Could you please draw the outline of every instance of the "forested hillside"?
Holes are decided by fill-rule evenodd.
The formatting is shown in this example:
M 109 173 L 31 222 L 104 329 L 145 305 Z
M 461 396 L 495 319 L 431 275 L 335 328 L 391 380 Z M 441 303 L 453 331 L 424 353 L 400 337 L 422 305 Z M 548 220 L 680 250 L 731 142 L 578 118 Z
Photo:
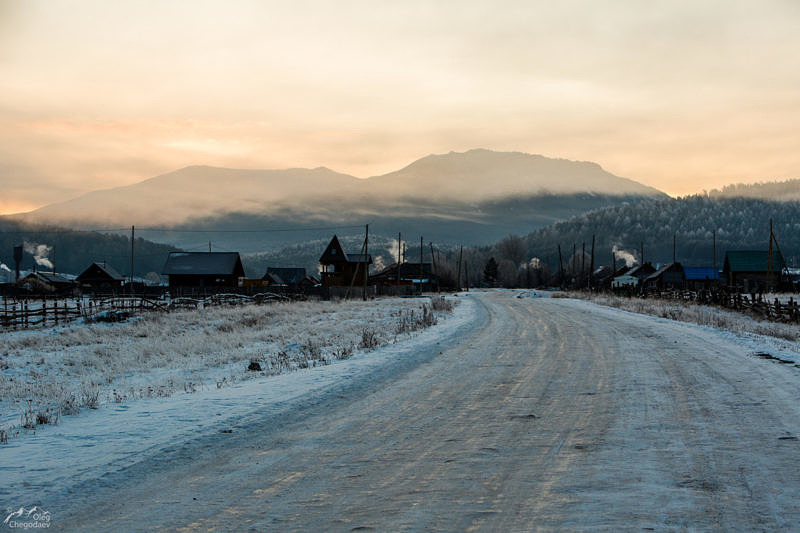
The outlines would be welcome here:
M 130 259 L 131 249 L 130 238 L 122 235 L 83 231 L 74 231 L 61 227 L 25 224 L 8 220 L 0 220 L 0 264 L 5 264 L 10 269 L 14 270 L 13 248 L 21 244 L 25 250 L 21 267 L 24 270 L 33 270 L 35 263 L 40 270 L 52 270 L 53 265 L 59 273 L 78 274 L 93 262 L 106 262 L 121 274 L 126 275 L 130 272 Z M 176 249 L 169 245 L 155 243 L 136 237 L 134 251 L 134 272 L 136 276 L 143 277 L 150 272 L 161 273 L 169 251 Z
M 583 242 L 590 249 L 593 234 L 596 238 L 596 264 L 610 264 L 613 247 L 630 253 L 638 259 L 640 254 L 640 243 L 644 243 L 645 260 L 655 262 L 668 262 L 672 260 L 673 235 L 677 235 L 677 260 L 687 265 L 711 265 L 713 261 L 713 231 L 717 233 L 717 260 L 720 267 L 726 250 L 741 249 L 768 249 L 770 217 L 774 220 L 774 232 L 787 259 L 791 264 L 800 253 L 800 202 L 775 202 L 743 198 L 720 199 L 704 196 L 693 196 L 684 198 L 646 201 L 631 205 L 618 206 L 590 212 L 530 233 L 524 240 L 529 256 L 537 257 L 554 267 L 558 266 L 557 246 L 561 244 L 564 258 L 571 256 L 573 243 L 579 251 Z

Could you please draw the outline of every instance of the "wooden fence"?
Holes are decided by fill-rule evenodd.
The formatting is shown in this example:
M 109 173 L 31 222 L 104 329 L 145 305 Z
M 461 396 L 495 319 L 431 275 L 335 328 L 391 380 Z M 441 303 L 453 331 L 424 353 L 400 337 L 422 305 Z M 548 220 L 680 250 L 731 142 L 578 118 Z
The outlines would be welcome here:
M 800 323 L 800 304 L 791 296 L 787 302 L 782 302 L 776 298 L 771 302 L 759 294 L 744 294 L 721 289 L 719 290 L 703 290 L 699 291 L 683 290 L 659 291 L 648 291 L 644 293 L 644 297 L 658 298 L 670 300 L 680 300 L 709 305 L 715 305 L 736 311 L 748 313 L 768 320 L 791 323 Z
M 237 294 L 216 294 L 203 298 L 154 299 L 142 297 L 78 298 L 17 300 L 5 298 L 0 308 L 0 329 L 23 329 L 56 325 L 81 318 L 91 322 L 112 322 L 124 320 L 133 315 L 151 311 L 159 311 L 166 312 L 183 309 L 201 309 L 208 306 L 259 304 L 277 301 L 287 301 L 291 299 L 286 296 L 272 293 L 261 293 L 250 296 Z

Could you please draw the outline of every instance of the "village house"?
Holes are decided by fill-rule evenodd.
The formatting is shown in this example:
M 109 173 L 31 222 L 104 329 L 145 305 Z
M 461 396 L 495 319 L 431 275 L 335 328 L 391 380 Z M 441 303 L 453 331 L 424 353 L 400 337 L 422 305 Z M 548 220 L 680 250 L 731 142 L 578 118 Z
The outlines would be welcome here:
M 76 285 L 74 281 L 56 273 L 38 271 L 40 272 L 32 272 L 17 281 L 17 286 L 36 293 L 62 293 L 68 291 Z
M 289 288 L 293 289 L 299 287 L 306 277 L 306 272 L 305 268 L 297 267 L 268 267 L 262 280 L 266 281 L 269 286 L 276 286 Z
M 640 287 L 645 279 L 656 271 L 650 262 L 645 263 L 631 268 L 623 267 L 617 271 L 617 275 L 613 278 L 612 285 L 612 289 L 635 289 Z
M 100 263 L 94 262 L 79 275 L 77 276 L 76 280 L 81 286 L 99 289 L 107 289 L 109 290 L 119 288 L 123 285 L 125 278 L 121 275 L 112 267 L 105 262 Z
M 404 262 L 399 264 L 395 263 L 387 267 L 380 272 L 369 277 L 369 284 L 386 287 L 391 286 L 404 286 L 415 287 L 418 291 L 427 290 L 435 290 L 438 280 L 433 271 L 433 265 L 429 262 L 418 263 L 408 262 Z
M 169 288 L 184 287 L 201 288 L 216 287 L 239 287 L 239 281 L 245 275 L 240 256 L 238 252 L 170 252 L 162 272 L 169 277 Z
M 321 282 L 324 287 L 337 287 L 362 286 L 367 278 L 369 265 L 373 263 L 371 255 L 355 254 L 348 254 L 344 250 L 335 234 L 319 260 L 322 267 Z
M 663 266 L 644 279 L 644 289 L 656 289 L 660 290 L 667 289 L 681 289 L 685 287 L 686 280 L 683 267 L 679 262 L 674 262 Z
M 770 285 L 778 283 L 781 279 L 781 274 L 785 264 L 784 257 L 778 252 L 773 250 L 771 266 L 768 251 L 749 251 L 726 251 L 723 272 L 724 279 L 730 287 L 739 287 L 747 291 L 757 292 L 767 289 Z

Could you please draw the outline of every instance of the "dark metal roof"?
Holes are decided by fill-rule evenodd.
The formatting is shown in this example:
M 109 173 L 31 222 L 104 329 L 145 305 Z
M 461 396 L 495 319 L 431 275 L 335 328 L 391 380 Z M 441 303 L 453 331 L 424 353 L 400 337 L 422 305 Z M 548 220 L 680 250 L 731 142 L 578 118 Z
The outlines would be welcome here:
M 112 267 L 106 263 L 102 263 L 94 262 L 77 277 L 77 281 L 87 281 L 101 279 L 96 276 L 91 275 L 92 271 L 98 271 L 102 278 L 107 278 L 113 281 L 123 281 L 126 279 L 121 275 Z
M 641 278 L 647 277 L 657 270 L 648 262 L 642 265 L 638 265 L 627 272 L 627 276 L 628 275 Z
M 49 284 L 58 285 L 69 285 L 73 284 L 73 281 L 67 278 L 60 275 L 49 272 L 37 271 L 39 272 L 34 272 L 25 277 L 27 278 L 31 276 L 36 277 L 45 282 Z
M 400 264 L 400 275 L 401 279 L 416 278 L 423 276 L 429 277 L 432 273 L 432 263 L 422 263 L 422 268 L 420 271 L 420 263 L 406 262 Z M 394 281 L 397 277 L 397 265 L 396 263 L 389 266 L 380 272 L 369 276 L 370 280 L 383 280 Z
M 364 255 L 359 253 L 357 254 L 351 254 L 347 253 L 346 256 L 348 262 L 363 262 L 372 263 L 372 258 L 371 254 Z
M 352 254 L 346 253 L 340 243 L 337 236 L 335 234 L 326 248 L 319 260 L 321 264 L 326 265 L 351 262 L 360 263 L 367 262 L 365 263 L 372 264 L 372 258 L 369 254 L 365 257 L 362 253 Z
M 683 268 L 680 263 L 676 262 L 674 263 L 670 263 L 663 266 L 648 276 L 647 275 L 646 281 L 658 279 L 662 275 L 666 272 L 673 270 L 678 270 L 683 271 Z
M 725 270 L 732 272 L 769 272 L 769 251 L 763 251 L 743 250 L 745 251 L 727 251 L 725 257 Z M 784 265 L 784 260 L 779 252 L 773 251 L 772 271 L 779 273 Z
M 306 276 L 306 272 L 305 268 L 287 267 L 268 267 L 265 276 L 265 280 L 269 275 L 273 280 L 276 276 L 279 281 L 276 282 L 290 285 L 295 285 L 301 282 Z
M 719 273 L 712 267 L 684 267 L 684 271 L 687 281 L 717 280 L 719 280 Z
M 268 272 L 267 272 L 264 277 L 263 276 L 262 280 L 270 282 L 272 284 L 278 285 L 282 285 L 285 284 L 283 280 L 278 275 Z
M 170 252 L 167 260 L 163 269 L 163 274 L 168 275 L 230 275 L 243 276 L 244 272 L 238 252 Z

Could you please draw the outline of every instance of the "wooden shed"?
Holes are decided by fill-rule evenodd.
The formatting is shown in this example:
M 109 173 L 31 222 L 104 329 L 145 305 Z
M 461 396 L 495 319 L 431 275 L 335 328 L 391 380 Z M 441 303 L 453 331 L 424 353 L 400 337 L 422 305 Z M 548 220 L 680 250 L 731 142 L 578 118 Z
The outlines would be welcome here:
M 238 287 L 239 279 L 244 277 L 244 271 L 239 253 L 235 252 L 170 252 L 162 273 L 169 276 L 169 287 Z
M 347 287 L 351 285 L 362 286 L 367 276 L 369 265 L 373 263 L 371 255 L 347 254 L 344 250 L 335 234 L 319 260 L 322 266 L 321 279 L 322 285 L 326 287 Z

